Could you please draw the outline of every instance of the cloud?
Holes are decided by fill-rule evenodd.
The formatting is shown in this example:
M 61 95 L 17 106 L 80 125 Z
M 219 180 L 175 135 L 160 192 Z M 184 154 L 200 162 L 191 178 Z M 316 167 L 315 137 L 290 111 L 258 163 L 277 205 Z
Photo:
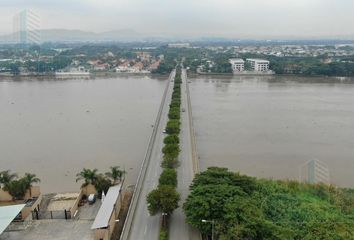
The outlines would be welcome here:
M 140 32 L 151 33 L 161 33 L 177 35 L 217 35 L 237 37 L 248 36 L 252 37 L 293 35 L 294 36 L 325 36 L 353 33 L 354 16 L 351 12 L 354 7 L 354 1 L 350 0 L 239 0 L 98 0 L 1 0 L 0 7 L 0 19 L 3 24 L 0 28 L 0 32 L 9 31 L 13 14 L 24 8 L 29 8 L 34 10 L 42 16 L 44 28 L 63 28 L 89 30 L 97 32 L 124 28 L 132 28 Z

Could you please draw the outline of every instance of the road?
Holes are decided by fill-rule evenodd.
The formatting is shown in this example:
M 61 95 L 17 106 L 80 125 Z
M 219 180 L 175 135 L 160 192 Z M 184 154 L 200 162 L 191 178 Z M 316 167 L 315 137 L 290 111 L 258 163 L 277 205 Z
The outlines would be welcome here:
M 182 98 L 181 105 L 185 110 L 181 115 L 181 123 L 180 146 L 181 150 L 179 158 L 180 164 L 178 171 L 178 184 L 177 191 L 181 194 L 181 198 L 180 207 L 176 209 L 171 217 L 169 229 L 169 239 L 172 240 L 188 240 L 186 239 L 197 240 L 201 238 L 199 232 L 189 226 L 185 221 L 185 216 L 182 209 L 182 206 L 189 193 L 189 187 L 194 177 L 195 172 L 196 170 L 195 164 L 192 160 L 197 161 L 197 159 L 193 159 L 193 154 L 197 155 L 193 147 L 192 136 L 191 120 L 192 116 L 190 116 L 191 112 L 189 101 L 189 98 L 187 94 L 187 78 L 185 69 L 183 69 L 182 74 Z
M 154 129 L 150 142 L 146 157 L 142 165 L 141 173 L 139 175 L 134 195 L 121 238 L 123 240 L 127 239 L 136 240 L 140 240 L 147 239 L 152 240 L 159 239 L 160 222 L 161 216 L 150 216 L 147 209 L 146 197 L 149 192 L 157 187 L 160 174 L 162 171 L 161 165 L 162 159 L 162 154 L 163 140 L 166 134 L 162 134 L 168 120 L 168 111 L 173 89 L 173 85 L 171 82 L 175 75 L 175 71 L 173 71 L 170 76 L 167 85 L 166 94 L 164 95 Z

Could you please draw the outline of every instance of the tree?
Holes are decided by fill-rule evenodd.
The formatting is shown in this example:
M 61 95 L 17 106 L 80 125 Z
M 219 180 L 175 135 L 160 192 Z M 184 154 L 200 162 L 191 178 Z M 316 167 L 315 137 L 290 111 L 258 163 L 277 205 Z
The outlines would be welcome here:
M 23 178 L 18 180 L 13 180 L 7 184 L 6 185 L 4 188 L 7 192 L 8 191 L 13 198 L 13 200 L 19 200 L 24 198 L 27 189 L 26 187 L 26 183 L 24 179 Z
M 178 158 L 177 160 L 178 154 L 177 156 L 173 156 L 169 154 L 164 154 L 162 163 L 161 164 L 162 167 L 165 168 L 175 168 L 178 164 Z
M 13 174 L 9 171 L 11 170 L 8 170 L 0 172 L 0 187 L 2 188 L 7 186 L 5 185 L 7 185 L 12 181 L 18 177 L 18 175 L 14 173 Z
M 177 171 L 175 169 L 167 168 L 165 169 L 164 169 L 160 176 L 159 181 L 159 185 L 167 185 L 175 187 L 177 186 Z
M 169 155 L 176 158 L 177 157 L 178 157 L 180 150 L 179 145 L 177 144 L 169 144 L 165 145 L 162 149 L 162 151 L 165 155 Z
M 121 167 L 117 166 L 112 166 L 114 167 L 110 167 L 111 172 L 106 172 L 105 175 L 111 179 L 113 180 L 113 185 L 117 183 L 117 181 L 121 181 L 123 177 L 126 172 L 126 171 L 119 169 Z
M 164 144 L 179 144 L 179 139 L 178 135 L 174 134 L 173 135 L 169 135 L 164 138 Z
M 248 193 L 252 193 L 257 187 L 256 179 L 245 175 L 241 175 L 238 173 L 231 172 L 226 168 L 213 167 L 209 167 L 207 171 L 202 172 L 195 177 L 192 183 L 191 188 L 192 189 L 197 186 L 214 185 L 231 185 L 240 187 L 244 192 Z
M 77 182 L 81 180 L 84 180 L 82 187 L 84 187 L 90 184 L 95 185 L 95 183 L 97 179 L 98 176 L 97 171 L 99 170 L 95 169 L 92 169 L 94 170 L 83 168 L 83 170 L 79 173 L 75 176 L 77 176 L 76 181 Z
M 170 110 L 168 114 L 169 119 L 180 119 L 180 109 L 178 108 L 170 108 Z
M 169 134 L 179 134 L 180 130 L 180 121 L 178 120 L 170 120 L 167 122 L 166 131 Z
M 224 168 L 212 167 L 196 176 L 190 188 L 191 192 L 183 206 L 186 217 L 188 223 L 197 228 L 204 234 L 211 234 L 211 226 L 200 220 L 205 219 L 214 222 L 217 239 L 227 240 L 253 239 L 351 239 L 354 235 L 354 205 L 353 190 L 347 189 L 337 189 L 330 186 L 299 183 L 292 181 L 257 179 L 231 172 Z
M 233 198 L 239 195 L 243 195 L 244 193 L 240 188 L 235 186 L 230 186 L 225 184 L 223 185 L 204 185 L 196 186 L 188 197 L 183 207 L 187 218 L 187 222 L 193 226 L 198 228 L 202 233 L 210 233 L 210 227 L 206 224 L 201 222 L 202 219 L 212 220 L 222 222 L 225 214 L 224 208 L 225 204 L 228 199 Z
M 108 190 L 112 185 L 110 180 L 105 177 L 104 175 L 100 174 L 98 175 L 97 176 L 95 182 L 94 180 L 94 185 L 97 191 L 98 197 L 101 197 L 103 191 L 106 194 Z
M 151 215 L 155 215 L 160 212 L 168 215 L 172 214 L 175 209 L 178 208 L 178 203 L 180 199 L 180 195 L 173 186 L 164 185 L 160 185 L 158 188 L 150 192 L 147 197 L 148 210 L 150 214 Z
M 35 176 L 37 175 L 29 173 L 25 173 L 25 177 L 24 175 L 23 179 L 27 190 L 28 188 L 30 195 L 31 198 L 32 196 L 32 191 L 31 193 L 32 184 L 37 183 L 41 182 L 40 181 L 40 179 Z

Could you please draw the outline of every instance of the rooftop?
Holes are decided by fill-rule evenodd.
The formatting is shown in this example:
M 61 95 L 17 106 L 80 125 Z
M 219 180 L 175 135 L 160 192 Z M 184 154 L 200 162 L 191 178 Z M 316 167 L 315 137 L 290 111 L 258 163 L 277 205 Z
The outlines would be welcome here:
M 122 184 L 120 184 L 112 187 L 110 187 L 104 200 L 92 225 L 91 228 L 92 229 L 106 228 L 109 224 L 110 219 L 115 206 L 115 204 L 119 196 Z
M 16 217 L 21 211 L 25 206 L 25 204 L 20 204 L 16 205 L 6 206 L 0 207 L 0 234 L 4 232 L 4 231 Z
M 264 59 L 254 59 L 250 58 L 245 60 L 250 61 L 261 62 L 265 62 L 269 63 L 269 61 Z

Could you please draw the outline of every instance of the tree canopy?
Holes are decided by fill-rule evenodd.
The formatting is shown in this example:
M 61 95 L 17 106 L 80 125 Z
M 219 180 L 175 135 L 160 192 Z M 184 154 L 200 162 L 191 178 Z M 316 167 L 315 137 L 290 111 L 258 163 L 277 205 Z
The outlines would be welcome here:
M 177 208 L 178 208 L 178 203 L 180 199 L 180 195 L 176 190 L 174 186 L 164 185 L 159 185 L 159 187 L 150 192 L 147 197 L 148 209 L 148 210 L 151 215 L 155 215 L 160 212 L 165 213 L 169 215 Z
M 315 185 L 300 183 L 293 181 L 278 181 L 257 179 L 229 171 L 225 168 L 212 167 L 206 171 L 196 175 L 191 186 L 191 192 L 184 205 L 184 209 L 188 222 L 205 234 L 211 234 L 211 225 L 201 221 L 203 219 L 214 221 L 217 239 L 295 239 L 354 239 L 354 199 L 353 190 L 338 188 L 321 184 Z

